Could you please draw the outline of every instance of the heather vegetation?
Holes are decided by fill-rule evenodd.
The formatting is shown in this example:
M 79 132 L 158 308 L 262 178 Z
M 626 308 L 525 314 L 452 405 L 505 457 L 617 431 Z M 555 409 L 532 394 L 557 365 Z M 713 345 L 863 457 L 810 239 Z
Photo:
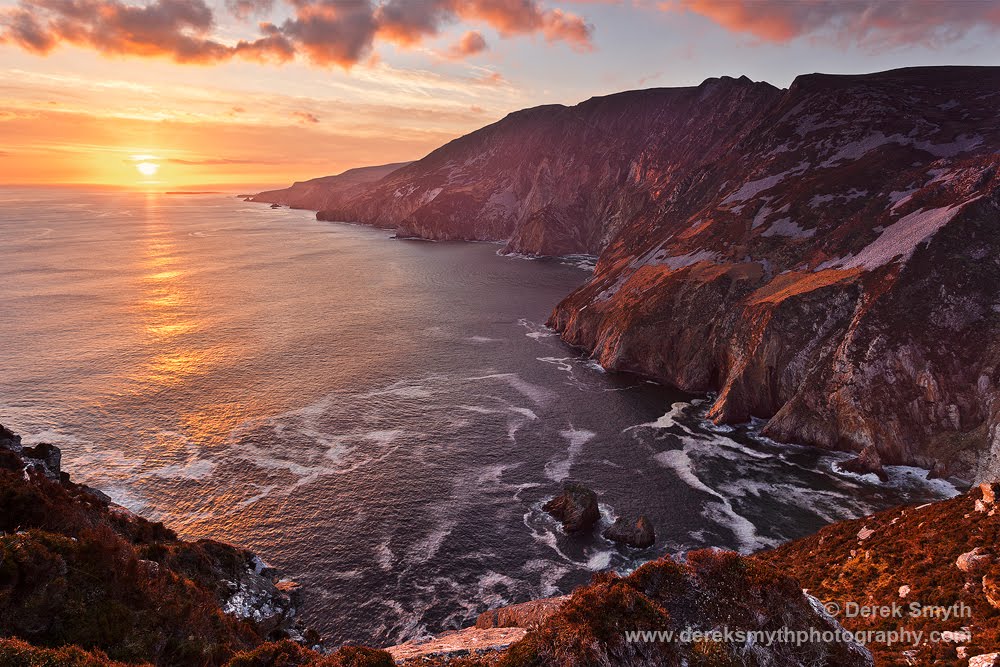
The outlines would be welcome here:
M 895 508 L 859 519 L 831 524 L 814 535 L 756 555 L 755 560 L 780 568 L 796 579 L 815 596 L 841 608 L 838 618 L 847 629 L 857 632 L 886 631 L 901 628 L 924 633 L 918 645 L 873 641 L 868 645 L 880 665 L 907 665 L 918 664 L 967 665 L 969 659 L 1000 649 L 1000 558 L 996 548 L 1000 534 L 1000 519 L 997 515 L 995 496 L 1000 486 L 984 485 L 952 499 L 918 507 Z M 860 606 L 881 611 L 861 613 Z M 881 609 L 899 610 L 885 614 Z
M 286 639 L 293 634 L 313 645 L 318 640 L 310 631 L 300 632 L 292 625 L 294 612 L 286 596 L 271 583 L 269 571 L 250 552 L 209 540 L 185 541 L 160 523 L 150 522 L 110 503 L 104 494 L 73 482 L 58 470 L 58 458 L 46 460 L 33 458 L 51 452 L 22 448 L 16 436 L 0 426 L 0 638 L 0 666 L 75 666 L 138 664 L 185 667 L 258 666 L 375 667 L 392 663 L 384 652 L 349 646 L 327 657 Z M 270 615 L 243 615 L 223 612 L 223 602 L 234 591 L 252 590 Z

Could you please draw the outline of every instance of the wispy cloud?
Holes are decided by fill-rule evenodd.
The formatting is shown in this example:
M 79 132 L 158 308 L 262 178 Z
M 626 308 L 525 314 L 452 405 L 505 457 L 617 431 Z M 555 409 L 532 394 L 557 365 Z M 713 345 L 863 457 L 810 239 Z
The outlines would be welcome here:
M 320 121 L 319 117 L 314 114 L 310 112 L 300 111 L 294 111 L 293 116 L 297 118 L 299 122 L 306 123 L 311 123 L 318 124 Z

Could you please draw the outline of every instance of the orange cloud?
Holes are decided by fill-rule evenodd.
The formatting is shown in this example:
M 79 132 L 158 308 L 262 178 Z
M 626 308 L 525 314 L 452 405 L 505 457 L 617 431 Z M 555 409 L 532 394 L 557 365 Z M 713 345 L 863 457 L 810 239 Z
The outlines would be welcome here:
M 577 50 L 591 50 L 593 27 L 576 14 L 565 12 L 559 9 L 545 9 L 533 0 L 462 0 L 454 3 L 454 13 L 464 20 L 477 20 L 485 22 L 505 36 L 541 32 L 547 41 L 564 41 Z
M 370 0 L 285 0 L 295 14 L 280 24 L 259 23 L 260 37 L 227 45 L 216 37 L 214 14 L 204 0 L 152 0 L 144 5 L 132 5 L 119 0 L 23 0 L 19 6 L 0 10 L 0 42 L 9 42 L 33 53 L 46 54 L 64 43 L 92 49 L 104 54 L 170 58 L 176 62 L 207 64 L 238 58 L 263 62 L 285 62 L 299 55 L 320 66 L 338 65 L 347 68 L 370 57 L 377 37 L 409 47 L 438 34 L 444 25 L 460 20 L 477 21 L 493 27 L 503 36 L 539 33 L 549 42 L 564 41 L 577 50 L 590 50 L 593 28 L 579 16 L 556 9 L 546 9 L 535 0 L 389 0 L 377 5 Z M 226 0 L 227 9 L 240 19 L 271 10 L 273 0 Z M 469 55 L 483 51 L 486 43 L 478 33 L 467 33 L 458 47 Z
M 786 42 L 799 37 L 826 31 L 839 42 L 851 42 L 878 48 L 917 43 L 936 46 L 958 38 L 975 27 L 1000 28 L 1000 5 L 993 2 L 949 2 L 938 0 L 803 0 L 796 2 L 785 0 L 671 0 L 659 3 L 660 8 L 669 11 L 681 10 L 699 14 L 731 31 L 747 33 L 770 42 Z
M 468 31 L 448 50 L 448 57 L 455 59 L 462 59 L 485 51 L 488 47 L 484 37 L 477 31 Z

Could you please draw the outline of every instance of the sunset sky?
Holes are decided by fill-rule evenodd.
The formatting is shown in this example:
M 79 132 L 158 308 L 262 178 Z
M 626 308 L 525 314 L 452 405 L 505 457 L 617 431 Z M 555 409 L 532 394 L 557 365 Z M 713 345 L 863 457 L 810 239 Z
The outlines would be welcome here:
M 930 64 L 1000 65 L 1000 2 L 801 2 L 713 0 L 554 1 L 544 0 L 177 0 L 0 0 L 0 184 L 87 183 L 156 187 L 280 185 L 353 167 L 419 158 L 450 139 L 494 121 L 513 110 L 543 103 L 573 104 L 592 96 L 643 87 L 693 85 L 712 75 L 742 75 L 786 87 L 798 72 L 851 73 Z

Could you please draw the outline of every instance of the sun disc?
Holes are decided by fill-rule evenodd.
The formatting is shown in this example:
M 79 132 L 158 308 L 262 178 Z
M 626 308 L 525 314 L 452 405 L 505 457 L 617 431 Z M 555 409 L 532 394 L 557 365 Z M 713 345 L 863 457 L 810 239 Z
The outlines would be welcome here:
M 159 168 L 159 165 L 151 162 L 140 162 L 135 165 L 137 170 L 144 176 L 151 176 L 155 175 Z

